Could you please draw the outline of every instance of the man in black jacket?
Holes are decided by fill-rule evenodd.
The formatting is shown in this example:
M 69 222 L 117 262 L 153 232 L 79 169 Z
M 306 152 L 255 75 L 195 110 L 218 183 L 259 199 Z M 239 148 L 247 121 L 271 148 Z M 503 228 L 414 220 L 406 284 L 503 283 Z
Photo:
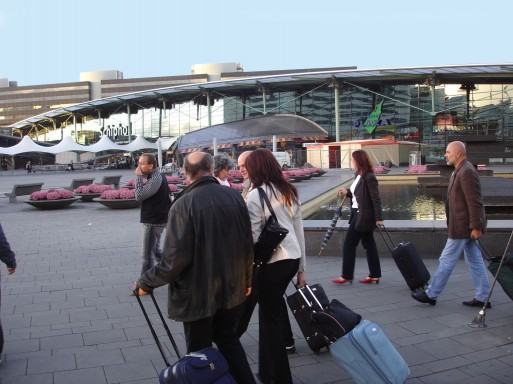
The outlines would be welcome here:
M 141 201 L 141 210 L 140 221 L 143 225 L 142 268 L 141 275 L 159 262 L 162 256 L 161 243 L 161 237 L 166 225 L 168 218 L 168 212 L 170 208 L 170 193 L 166 178 L 160 173 L 155 156 L 149 152 L 141 155 L 138 165 L 135 171 L 136 178 L 135 185 L 135 194 L 136 200 Z
M 16 269 L 16 260 L 14 252 L 11 250 L 9 242 L 7 240 L 2 227 L 0 223 L 0 260 L 6 264 L 8 273 L 9 275 L 14 273 Z M 3 350 L 4 343 L 4 339 L 2 326 L 0 320 L 0 357 L 1 359 L 1 354 Z
M 206 153 L 194 152 L 185 159 L 184 169 L 191 182 L 186 191 L 171 207 L 166 232 L 162 260 L 157 265 L 142 275 L 136 283 L 140 293 L 149 291 L 169 283 L 168 311 L 170 318 L 183 322 L 188 353 L 208 347 L 214 342 L 229 364 L 230 371 L 237 383 L 256 383 L 236 331 L 236 326 L 242 313 L 244 299 L 251 291 L 253 260 L 253 244 L 249 214 L 242 198 L 238 191 L 220 185 L 212 175 L 213 169 L 213 157 Z

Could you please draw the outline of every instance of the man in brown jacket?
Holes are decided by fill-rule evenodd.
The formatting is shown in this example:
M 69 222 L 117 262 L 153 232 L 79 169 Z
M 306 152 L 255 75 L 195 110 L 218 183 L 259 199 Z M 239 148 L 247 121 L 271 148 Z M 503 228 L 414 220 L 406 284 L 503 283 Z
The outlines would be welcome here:
M 428 289 L 424 292 L 418 293 L 412 293 L 412 297 L 419 302 L 435 305 L 437 298 L 444 288 L 463 250 L 466 263 L 471 271 L 476 290 L 475 296 L 472 300 L 463 302 L 463 305 L 475 307 L 483 307 L 490 290 L 490 286 L 481 253 L 476 240 L 480 238 L 485 228 L 485 216 L 481 191 L 480 180 L 476 169 L 466 158 L 466 152 L 464 144 L 458 140 L 450 143 L 447 147 L 445 157 L 448 165 L 453 165 L 455 169 L 451 177 L 448 188 L 446 206 L 446 213 L 448 229 L 448 239 L 439 259 L 439 266 Z M 492 307 L 488 301 L 487 308 Z

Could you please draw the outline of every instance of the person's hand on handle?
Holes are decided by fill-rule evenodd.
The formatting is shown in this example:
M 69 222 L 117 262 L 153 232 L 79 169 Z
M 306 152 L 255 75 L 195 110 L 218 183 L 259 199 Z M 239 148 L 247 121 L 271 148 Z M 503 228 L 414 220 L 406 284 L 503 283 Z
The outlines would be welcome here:
M 305 274 L 304 272 L 298 272 L 297 275 L 297 282 L 298 286 L 302 288 L 306 285 L 306 281 Z
M 337 196 L 343 196 L 347 194 L 347 189 L 343 187 L 342 188 L 338 190 Z

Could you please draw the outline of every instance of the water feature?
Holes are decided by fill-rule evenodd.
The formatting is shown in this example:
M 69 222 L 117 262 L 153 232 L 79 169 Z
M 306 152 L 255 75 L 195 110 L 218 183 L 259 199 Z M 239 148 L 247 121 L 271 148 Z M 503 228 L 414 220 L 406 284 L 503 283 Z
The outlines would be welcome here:
M 383 216 L 384 220 L 445 220 L 445 203 L 447 188 L 419 188 L 416 184 L 386 183 L 380 181 L 379 187 L 383 210 Z M 309 220 L 328 220 L 332 219 L 335 212 L 342 200 L 339 198 L 334 198 L 320 206 L 318 211 L 306 218 Z M 513 212 L 505 207 L 500 209 L 487 210 L 487 216 L 489 220 L 511 220 L 513 217 Z M 343 206 L 341 219 L 345 219 L 349 218 L 350 209 L 348 199 Z

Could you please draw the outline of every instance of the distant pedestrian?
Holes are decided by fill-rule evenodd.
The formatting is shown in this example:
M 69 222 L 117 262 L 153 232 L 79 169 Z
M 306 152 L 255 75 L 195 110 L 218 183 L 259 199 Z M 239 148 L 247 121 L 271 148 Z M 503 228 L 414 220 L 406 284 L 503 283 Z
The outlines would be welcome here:
M 27 161 L 26 165 L 25 166 L 26 169 L 29 174 L 32 172 L 32 168 L 31 161 Z
M 466 158 L 466 150 L 464 144 L 458 140 L 448 144 L 445 154 L 446 163 L 455 167 L 448 186 L 446 205 L 446 214 L 448 230 L 448 238 L 439 260 L 439 267 L 426 291 L 418 293 L 412 293 L 412 297 L 419 302 L 435 305 L 438 297 L 445 287 L 453 271 L 460 256 L 463 251 L 465 260 L 471 272 L 476 291 L 473 299 L 462 303 L 463 305 L 482 308 L 490 292 L 490 285 L 480 249 L 476 241 L 481 237 L 485 228 L 485 216 L 479 176 L 477 170 Z M 489 301 L 486 308 L 492 308 Z
M 0 260 L 6 264 L 8 273 L 9 275 L 14 273 L 16 269 L 16 260 L 14 252 L 12 251 L 9 243 L 7 240 L 2 227 L 0 223 Z M 4 338 L 2 325 L 0 319 L 0 363 L 1 361 L 1 354 L 3 350 L 4 342 Z
M 378 283 L 381 276 L 381 267 L 377 247 L 374 239 L 373 232 L 377 225 L 383 226 L 381 199 L 377 180 L 373 170 L 372 164 L 367 153 L 363 150 L 357 150 L 352 153 L 352 166 L 355 170 L 355 178 L 349 189 L 342 188 L 338 191 L 338 195 L 345 195 L 349 197 L 351 202 L 351 212 L 349 220 L 349 227 L 343 245 L 343 259 L 342 272 L 341 276 L 331 282 L 338 284 L 352 283 L 354 276 L 356 253 L 356 249 L 360 241 L 366 251 L 367 260 L 369 271 L 367 276 L 358 282 L 365 284 Z
M 232 161 L 229 157 L 224 154 L 221 154 L 214 156 L 214 175 L 217 180 L 220 184 L 225 186 L 232 187 L 231 183 L 227 179 L 230 171 L 234 165 Z
M 161 261 L 162 254 L 161 241 L 162 234 L 166 226 L 168 219 L 168 212 L 170 208 L 170 193 L 166 178 L 160 173 L 155 156 L 149 153 L 145 153 L 140 156 L 138 166 L 135 171 L 136 178 L 135 185 L 136 200 L 141 201 L 141 210 L 140 221 L 143 225 L 142 267 L 141 274 L 143 274 Z M 146 184 L 142 184 L 145 177 L 147 181 Z

